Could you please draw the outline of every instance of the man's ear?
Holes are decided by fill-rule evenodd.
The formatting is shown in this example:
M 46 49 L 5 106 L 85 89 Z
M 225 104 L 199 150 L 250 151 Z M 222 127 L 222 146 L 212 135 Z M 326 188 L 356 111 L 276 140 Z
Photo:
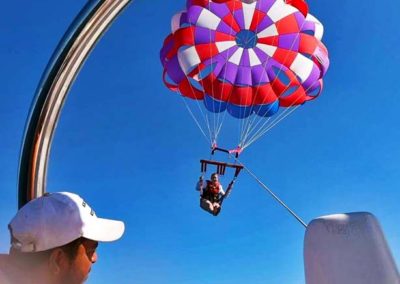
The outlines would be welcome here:
M 69 264 L 69 260 L 67 256 L 63 250 L 59 248 L 56 248 L 52 250 L 52 251 L 49 258 L 48 264 L 51 274 L 56 275 L 60 274 L 67 266 Z

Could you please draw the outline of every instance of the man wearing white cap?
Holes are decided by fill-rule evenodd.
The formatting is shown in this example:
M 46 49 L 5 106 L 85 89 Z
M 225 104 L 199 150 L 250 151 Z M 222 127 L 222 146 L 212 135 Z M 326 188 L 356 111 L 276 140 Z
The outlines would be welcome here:
M 9 228 L 11 236 L 11 246 L 9 255 L 0 255 L 0 284 L 80 284 L 86 280 L 91 269 L 91 265 L 97 261 L 96 249 L 99 242 L 107 242 L 119 239 L 124 231 L 124 223 L 120 221 L 98 218 L 92 209 L 82 198 L 75 194 L 67 192 L 48 193 L 41 197 L 33 200 L 20 209 L 10 223 Z

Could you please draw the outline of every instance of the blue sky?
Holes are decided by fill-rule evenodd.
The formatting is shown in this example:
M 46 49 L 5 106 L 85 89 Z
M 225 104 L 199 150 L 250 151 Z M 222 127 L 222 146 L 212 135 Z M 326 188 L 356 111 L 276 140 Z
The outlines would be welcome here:
M 137 0 L 123 13 L 98 44 L 85 64 L 68 97 L 53 141 L 48 174 L 48 191 L 69 190 L 82 195 L 100 216 L 121 219 L 126 223 L 126 233 L 120 241 L 99 246 L 99 261 L 93 268 L 89 283 L 212 283 L 249 283 L 293 284 L 304 283 L 303 260 L 302 256 L 304 229 L 246 174 L 241 175 L 220 216 L 216 219 L 199 209 L 197 193 L 193 189 L 200 172 L 199 158 L 208 158 L 209 149 L 179 97 L 163 86 L 158 52 L 169 29 L 171 16 L 184 7 L 184 0 L 150 1 Z M 387 0 L 358 2 L 348 1 L 309 1 L 311 11 L 325 26 L 324 42 L 330 50 L 331 66 L 325 80 L 325 88 L 321 97 L 299 109 L 246 151 L 240 159 L 307 222 L 318 216 L 336 213 L 367 211 L 374 213 L 380 221 L 396 260 L 400 264 L 400 232 L 398 205 L 400 194 L 400 133 L 398 111 L 398 77 L 400 36 L 397 20 L 400 2 Z M 86 1 L 42 1 L 26 1 L 23 8 L 18 1 L 9 1 L 3 4 L 4 13 L 0 20 L 0 122 L 0 253 L 8 249 L 7 223 L 15 213 L 17 205 L 17 173 L 20 147 L 26 118 L 40 77 L 54 49 L 70 23 Z

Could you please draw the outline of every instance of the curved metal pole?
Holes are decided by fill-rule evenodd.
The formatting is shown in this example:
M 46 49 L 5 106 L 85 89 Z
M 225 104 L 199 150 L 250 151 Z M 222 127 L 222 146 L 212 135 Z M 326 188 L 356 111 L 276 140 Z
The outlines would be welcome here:
M 51 145 L 55 129 L 68 93 L 84 62 L 102 35 L 128 4 L 132 0 L 90 0 L 79 13 L 63 37 L 50 60 L 39 84 L 26 125 L 19 166 L 18 203 L 19 208 L 32 199 L 44 195 L 46 188 L 47 168 Z

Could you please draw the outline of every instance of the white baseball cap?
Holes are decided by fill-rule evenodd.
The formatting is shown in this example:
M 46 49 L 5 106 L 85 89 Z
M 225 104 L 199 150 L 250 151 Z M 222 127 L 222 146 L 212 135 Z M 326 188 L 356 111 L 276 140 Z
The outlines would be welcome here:
M 12 238 L 12 247 L 23 252 L 36 252 L 43 251 L 62 246 L 82 237 L 95 241 L 108 242 L 119 239 L 123 234 L 125 227 L 123 222 L 114 220 L 98 218 L 89 205 L 79 196 L 75 194 L 67 192 L 60 192 L 56 193 L 47 193 L 43 196 L 29 202 L 19 210 L 9 224 L 9 228 Z

